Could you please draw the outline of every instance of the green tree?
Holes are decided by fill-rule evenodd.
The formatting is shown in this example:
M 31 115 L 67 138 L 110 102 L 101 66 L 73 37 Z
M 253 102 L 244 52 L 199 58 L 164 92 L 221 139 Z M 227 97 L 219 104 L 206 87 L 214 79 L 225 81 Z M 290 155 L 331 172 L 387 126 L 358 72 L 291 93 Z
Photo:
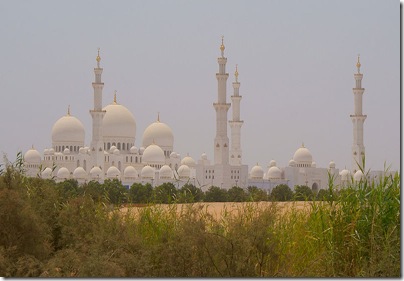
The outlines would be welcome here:
M 203 201 L 204 197 L 204 192 L 199 188 L 198 188 L 191 184 L 184 184 L 179 191 L 179 202 L 182 203 L 188 203 L 199 202 Z
M 297 185 L 295 186 L 294 195 L 294 200 L 297 201 L 301 201 L 312 200 L 313 196 L 314 196 L 313 192 L 308 186 L 302 185 Z
M 164 203 L 162 204 L 172 203 L 176 201 L 177 199 L 177 190 L 173 184 L 171 183 L 164 183 L 154 188 L 153 196 L 155 204 L 156 203 Z
M 140 183 L 134 183 L 130 188 L 129 193 L 130 201 L 134 203 L 148 203 L 152 201 L 153 192 L 153 188 L 149 182 L 144 185 Z
M 248 186 L 247 189 L 247 194 L 249 201 L 257 202 L 262 201 L 267 201 L 268 199 L 268 195 L 266 191 L 255 186 Z
M 243 202 L 247 201 L 247 195 L 246 191 L 242 188 L 237 186 L 234 186 L 227 191 L 228 199 L 229 202 Z
M 66 199 L 66 200 L 69 198 L 74 198 L 82 194 L 83 192 L 83 190 L 79 186 L 77 180 L 73 179 L 69 179 L 58 183 L 57 182 L 56 187 L 59 191 L 62 197 Z
M 90 181 L 82 186 L 83 192 L 83 194 L 89 195 L 95 202 L 99 202 L 106 201 L 104 188 L 103 187 L 98 181 Z
M 213 186 L 211 186 L 205 193 L 205 202 L 227 202 L 228 200 L 228 194 L 226 189 L 223 189 L 219 187 Z
M 103 189 L 104 189 L 105 195 L 109 203 L 116 204 L 128 203 L 128 190 L 122 184 L 118 179 L 112 179 L 114 180 L 106 179 L 102 185 Z
M 316 196 L 316 200 L 322 201 L 326 201 L 328 200 L 330 195 L 330 191 L 325 189 L 320 189 L 317 194 Z
M 278 185 L 271 191 L 271 193 L 270 198 L 275 201 L 289 201 L 291 200 L 293 196 L 293 192 L 288 185 L 282 184 Z

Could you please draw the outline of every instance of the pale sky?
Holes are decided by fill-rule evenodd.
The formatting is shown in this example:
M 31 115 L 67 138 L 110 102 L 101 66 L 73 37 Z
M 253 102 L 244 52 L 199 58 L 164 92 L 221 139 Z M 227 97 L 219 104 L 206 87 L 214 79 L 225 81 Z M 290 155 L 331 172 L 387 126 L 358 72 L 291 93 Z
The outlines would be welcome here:
M 92 86 L 97 48 L 101 48 L 104 87 L 103 96 L 104 107 L 113 101 L 113 90 L 118 90 L 117 99 L 134 114 L 137 125 L 135 145 L 140 148 L 144 129 L 160 115 L 160 119 L 171 127 L 174 133 L 174 150 L 184 156 L 189 153 L 196 161 L 204 151 L 213 162 L 213 141 L 215 134 L 215 113 L 212 104 L 217 98 L 217 82 L 215 74 L 218 70 L 219 45 L 223 34 L 229 75 L 227 86 L 227 96 L 230 103 L 235 67 L 238 63 L 241 102 L 243 162 L 251 167 L 257 163 L 265 168 L 273 158 L 280 167 L 286 166 L 302 143 L 310 150 L 318 167 L 327 167 L 332 159 L 339 169 L 351 168 L 352 122 L 349 115 L 353 113 L 353 92 L 357 55 L 360 54 L 365 92 L 363 98 L 363 111 L 366 116 L 364 138 L 368 168 L 375 170 L 383 169 L 384 163 L 391 164 L 394 170 L 400 169 L 400 2 L 391 0 L 365 1 L 284 0 L 242 1 L 233 0 L 175 1 L 28 1 L 2 0 L 0 4 L 0 85 L 1 89 L 0 116 L 0 150 L 13 160 L 19 150 L 26 152 L 32 145 L 43 154 L 43 149 L 51 147 L 51 127 L 65 113 L 69 104 L 73 115 L 80 119 L 86 129 L 86 146 L 91 142 L 91 117 L 88 110 L 92 108 L 93 92 Z

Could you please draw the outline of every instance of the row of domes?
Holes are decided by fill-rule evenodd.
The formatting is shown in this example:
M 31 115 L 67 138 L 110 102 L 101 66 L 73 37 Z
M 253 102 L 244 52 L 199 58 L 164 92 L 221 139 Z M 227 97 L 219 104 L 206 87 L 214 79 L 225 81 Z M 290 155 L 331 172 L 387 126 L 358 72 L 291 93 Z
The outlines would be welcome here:
M 159 175 L 160 179 L 174 179 L 174 171 L 167 165 L 163 165 L 159 170 Z M 150 179 L 154 178 L 155 169 L 148 165 L 143 167 L 140 173 L 140 177 L 144 179 Z M 176 173 L 180 179 L 190 178 L 191 172 L 190 168 L 186 165 L 181 165 L 178 169 Z M 125 178 L 137 179 L 139 175 L 138 171 L 132 166 L 127 166 L 124 171 L 123 176 Z M 87 179 L 89 175 L 84 169 L 83 167 L 77 167 L 73 172 L 73 179 Z M 121 177 L 121 173 L 117 167 L 112 166 L 108 168 L 106 174 L 107 178 L 113 179 Z M 60 179 L 70 179 L 70 174 L 69 170 L 65 167 L 61 167 L 58 171 L 56 176 Z M 91 169 L 89 174 L 91 179 L 96 179 L 100 178 L 103 172 L 100 168 L 96 166 Z M 47 166 L 41 174 L 43 178 L 51 178 L 52 174 L 52 169 Z
M 103 108 L 106 112 L 103 118 L 102 127 L 104 141 L 112 141 L 116 139 L 130 139 L 134 141 L 136 134 L 136 122 L 133 115 L 124 105 L 117 104 L 115 100 L 112 104 L 110 104 Z M 67 114 L 56 121 L 52 128 L 52 143 L 84 143 L 85 137 L 85 130 L 81 121 L 77 118 L 71 115 L 69 110 Z M 145 148 L 153 143 L 158 143 L 162 148 L 173 147 L 174 137 L 172 130 L 168 125 L 160 121 L 158 116 L 158 120 L 149 125 L 145 130 L 143 136 L 143 142 L 142 144 Z

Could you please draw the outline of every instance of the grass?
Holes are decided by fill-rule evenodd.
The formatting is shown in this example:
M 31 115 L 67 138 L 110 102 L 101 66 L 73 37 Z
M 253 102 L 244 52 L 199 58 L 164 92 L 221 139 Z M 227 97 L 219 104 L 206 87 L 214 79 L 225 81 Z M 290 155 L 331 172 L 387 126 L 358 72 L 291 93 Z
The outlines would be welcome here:
M 8 177 L 0 175 L 0 275 L 10 277 L 167 277 L 401 277 L 401 248 L 400 177 L 398 173 L 380 178 L 377 182 L 364 180 L 339 190 L 330 179 L 327 201 L 226 203 L 219 213 L 211 212 L 216 203 L 208 203 L 137 205 L 137 207 L 116 209 L 88 194 L 66 195 L 58 190 L 53 182 L 39 179 L 27 180 L 17 174 Z
M 298 202 L 291 202 L 289 209 L 283 211 L 277 203 L 272 204 L 244 203 L 233 206 L 226 204 L 218 217 L 208 209 L 210 204 L 162 205 L 145 207 L 138 210 L 139 214 L 136 218 L 140 227 L 140 235 L 146 244 L 165 245 L 170 249 L 168 256 L 175 260 L 180 259 L 183 264 L 182 270 L 175 271 L 175 276 L 188 277 L 202 276 L 217 277 L 385 277 L 397 277 L 401 276 L 400 257 L 400 176 L 396 175 L 383 177 L 377 182 L 362 181 L 340 190 L 338 196 L 325 201 L 311 201 L 308 208 L 302 210 Z M 173 276 L 160 274 L 157 269 L 155 276 Z

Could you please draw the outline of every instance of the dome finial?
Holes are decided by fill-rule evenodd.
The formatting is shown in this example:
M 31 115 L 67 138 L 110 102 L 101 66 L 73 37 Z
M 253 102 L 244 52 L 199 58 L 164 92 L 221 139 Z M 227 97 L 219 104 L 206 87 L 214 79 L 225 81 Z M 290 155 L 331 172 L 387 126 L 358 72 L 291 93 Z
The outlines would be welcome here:
M 99 54 L 100 52 L 100 48 L 98 48 L 98 53 L 96 58 L 97 64 L 98 68 L 99 66 L 99 64 L 101 60 L 100 54 Z
M 222 36 L 222 42 L 220 47 L 222 58 L 224 56 L 224 52 L 225 48 L 224 43 L 224 36 Z
M 238 74 L 239 76 L 238 69 L 238 64 L 236 64 L 236 68 L 235 73 L 234 72 L 236 82 L 238 82 Z
M 113 103 L 116 104 L 117 104 L 116 94 L 117 92 L 118 91 L 114 90 L 114 98 Z
M 157 122 L 160 122 L 159 112 L 158 111 Z
M 302 148 L 306 147 L 305 146 L 303 141 L 302 144 Z
M 70 116 L 70 105 L 68 105 L 67 115 Z
M 360 66 L 361 68 L 360 59 L 360 54 L 358 54 L 357 64 L 356 64 L 358 72 L 359 75 L 360 72 Z

